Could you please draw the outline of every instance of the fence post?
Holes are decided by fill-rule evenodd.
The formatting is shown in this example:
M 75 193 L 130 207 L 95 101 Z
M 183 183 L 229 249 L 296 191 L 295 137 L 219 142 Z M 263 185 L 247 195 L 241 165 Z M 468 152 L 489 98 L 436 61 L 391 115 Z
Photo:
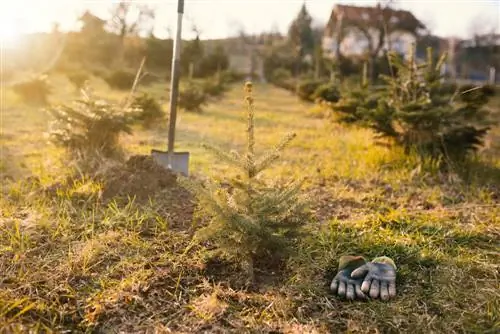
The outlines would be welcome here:
M 495 67 L 491 66 L 490 65 L 489 72 L 489 83 L 493 85 L 496 83 L 496 71 Z
M 444 64 L 442 65 L 440 70 L 441 74 L 440 72 L 441 77 L 440 82 L 443 83 L 445 82 L 445 77 L 447 70 L 447 65 L 446 63 L 442 63 Z

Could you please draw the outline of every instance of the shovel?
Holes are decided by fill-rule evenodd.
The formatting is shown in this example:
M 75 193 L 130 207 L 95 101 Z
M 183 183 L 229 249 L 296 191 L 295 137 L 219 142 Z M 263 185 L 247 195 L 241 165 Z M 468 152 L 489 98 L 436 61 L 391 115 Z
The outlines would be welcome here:
M 169 130 L 168 135 L 168 151 L 165 152 L 153 149 L 150 153 L 157 163 L 177 173 L 181 173 L 188 177 L 189 157 L 189 152 L 174 152 L 175 131 L 177 110 L 177 103 L 179 82 L 180 68 L 181 33 L 182 31 L 182 18 L 184 10 L 184 0 L 178 0 L 178 13 L 177 22 L 176 37 L 174 41 L 172 62 L 171 79 L 170 104 Z

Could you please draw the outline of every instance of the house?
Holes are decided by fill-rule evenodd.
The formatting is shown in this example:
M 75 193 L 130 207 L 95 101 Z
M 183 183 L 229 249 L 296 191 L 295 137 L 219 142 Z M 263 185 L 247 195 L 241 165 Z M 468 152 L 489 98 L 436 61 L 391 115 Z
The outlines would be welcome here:
M 88 35 L 98 35 L 104 32 L 105 24 L 106 26 L 106 21 L 94 15 L 88 11 L 85 11 L 78 19 L 81 24 L 81 33 Z
M 462 41 L 461 44 L 461 48 L 467 49 L 469 48 L 494 47 L 500 47 L 500 34 L 493 34 L 495 33 L 491 34 L 478 35 L 473 38 L 467 39 Z
M 262 35 L 260 36 L 244 36 L 229 38 L 222 40 L 216 40 L 204 41 L 205 50 L 208 54 L 218 43 L 223 46 L 229 59 L 229 69 L 236 72 L 247 75 L 248 78 L 254 77 L 254 80 L 263 81 L 264 79 L 264 62 L 262 56 L 262 51 L 267 41 L 267 36 Z
M 417 41 L 417 37 L 425 31 L 426 27 L 411 12 L 403 10 L 397 10 L 389 8 L 382 8 L 380 4 L 375 7 L 361 7 L 345 5 L 336 5 L 333 9 L 329 20 L 325 28 L 322 42 L 323 46 L 324 54 L 330 57 L 348 56 L 360 56 L 368 53 L 372 56 L 381 55 L 384 50 L 393 50 L 399 53 L 403 54 L 407 53 L 411 45 Z M 387 33 L 390 38 L 380 36 L 386 36 Z
M 500 34 L 496 34 L 492 34 L 478 35 L 472 38 L 463 40 L 457 43 L 457 71 L 462 78 L 473 81 L 500 80 Z

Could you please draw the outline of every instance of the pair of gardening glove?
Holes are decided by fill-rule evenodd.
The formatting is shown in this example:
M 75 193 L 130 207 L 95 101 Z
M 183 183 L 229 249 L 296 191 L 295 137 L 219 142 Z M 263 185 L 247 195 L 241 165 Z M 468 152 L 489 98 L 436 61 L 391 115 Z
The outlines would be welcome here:
M 396 266 L 393 260 L 384 256 L 375 258 L 371 262 L 367 262 L 362 256 L 342 256 L 339 261 L 339 271 L 332 281 L 330 287 L 331 291 L 336 294 L 349 300 L 360 299 L 365 300 L 369 297 L 374 299 L 379 298 L 384 301 L 388 300 L 396 296 Z

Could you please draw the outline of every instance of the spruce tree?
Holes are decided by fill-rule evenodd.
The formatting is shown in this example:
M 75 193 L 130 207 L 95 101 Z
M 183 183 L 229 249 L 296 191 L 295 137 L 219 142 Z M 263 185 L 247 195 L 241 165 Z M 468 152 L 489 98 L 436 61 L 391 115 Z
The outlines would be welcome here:
M 288 37 L 290 44 L 293 48 L 295 52 L 296 60 L 296 66 L 300 65 L 304 59 L 305 55 L 313 55 L 314 51 L 315 43 L 314 32 L 311 25 L 312 23 L 312 18 L 307 10 L 305 3 L 304 3 L 299 12 L 297 16 L 291 24 L 288 31 Z M 300 69 L 300 67 L 295 69 L 296 71 Z
M 372 126 L 380 135 L 393 138 L 398 144 L 403 146 L 407 154 L 413 150 L 423 156 L 450 162 L 463 160 L 469 152 L 476 150 L 481 144 L 492 123 L 488 111 L 485 106 L 488 102 L 488 97 L 481 93 L 483 90 L 480 86 L 470 90 L 459 89 L 452 94 L 446 90 L 442 80 L 441 69 L 446 59 L 446 53 L 434 65 L 432 49 L 427 48 L 427 61 L 422 64 L 417 64 L 415 57 L 415 50 L 414 47 L 405 61 L 394 54 L 389 54 L 389 61 L 398 74 L 390 76 L 382 76 L 387 84 L 384 98 L 375 110 L 369 114 Z
M 199 205 L 199 212 L 204 216 L 211 217 L 208 225 L 199 229 L 195 235 L 197 241 L 211 241 L 215 247 L 214 252 L 219 256 L 241 263 L 248 277 L 248 283 L 252 283 L 254 276 L 254 266 L 262 259 L 270 260 L 283 257 L 298 234 L 300 226 L 306 219 L 305 202 L 300 193 L 302 181 L 291 181 L 285 184 L 273 184 L 262 179 L 262 172 L 279 159 L 281 153 L 296 135 L 292 133 L 285 136 L 278 145 L 261 156 L 255 154 L 254 111 L 254 100 L 252 94 L 252 84 L 249 82 L 245 83 L 247 112 L 247 145 L 245 154 L 229 153 L 211 145 L 202 145 L 221 160 L 234 167 L 240 173 L 224 181 L 230 185 L 222 188 L 219 183 L 213 181 L 204 186 L 183 178 L 184 185 L 196 195 Z
M 441 68 L 446 60 L 446 54 L 442 55 L 436 64 L 434 63 L 432 49 L 428 47 L 427 58 L 424 63 L 417 64 L 414 46 L 406 59 L 394 53 L 388 53 L 392 73 L 390 76 L 380 75 L 386 83 L 378 94 L 364 88 L 354 91 L 332 106 L 333 110 L 339 113 L 342 122 L 356 122 L 375 131 L 378 138 L 388 138 L 404 148 L 406 155 L 415 150 L 421 157 L 442 162 L 456 162 L 463 161 L 469 153 L 477 150 L 493 123 L 490 116 L 490 112 L 486 106 L 493 92 L 487 87 L 466 87 L 450 92 L 449 85 L 442 82 Z
M 338 101 L 328 104 L 334 113 L 337 122 L 349 124 L 364 124 L 367 111 L 376 108 L 378 99 L 380 96 L 379 92 L 375 91 L 372 87 L 369 86 L 368 75 L 368 67 L 365 61 L 363 68 L 361 83 L 358 87 L 350 87 L 342 90 L 340 99 Z
M 118 104 L 103 100 L 96 96 L 89 85 L 81 89 L 81 97 L 71 103 L 53 106 L 46 110 L 53 118 L 49 125 L 49 138 L 55 145 L 65 148 L 71 157 L 79 160 L 91 162 L 97 158 L 122 158 L 124 153 L 119 143 L 119 139 L 122 134 L 132 134 L 132 127 L 134 120 L 143 110 L 137 105 L 131 104 Z

